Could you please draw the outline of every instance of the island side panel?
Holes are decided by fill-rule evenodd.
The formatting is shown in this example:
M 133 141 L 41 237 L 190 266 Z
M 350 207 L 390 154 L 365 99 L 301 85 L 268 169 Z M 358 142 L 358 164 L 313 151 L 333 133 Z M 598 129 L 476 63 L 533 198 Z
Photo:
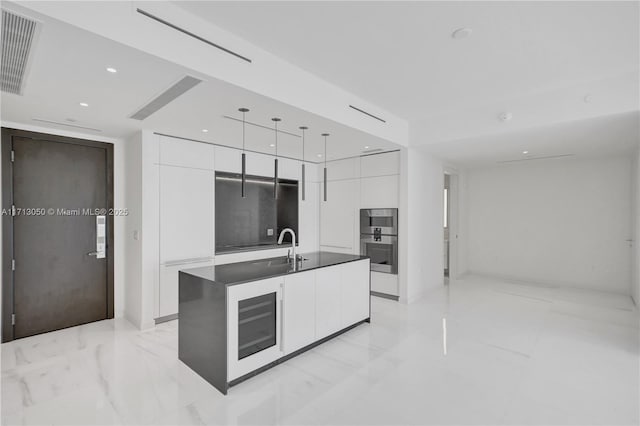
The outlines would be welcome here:
M 227 332 L 226 287 L 180 271 L 179 276 L 179 359 L 224 394 L 228 391 L 227 375 Z

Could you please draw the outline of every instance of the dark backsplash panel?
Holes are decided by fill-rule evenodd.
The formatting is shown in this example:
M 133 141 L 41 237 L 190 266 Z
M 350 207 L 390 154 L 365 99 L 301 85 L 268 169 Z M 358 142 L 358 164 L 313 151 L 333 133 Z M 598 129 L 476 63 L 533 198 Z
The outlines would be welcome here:
M 273 199 L 273 178 L 250 175 L 246 177 L 245 191 L 246 197 L 241 198 L 241 178 L 240 174 L 221 172 L 216 172 L 215 201 L 215 223 L 216 253 L 228 252 L 275 245 L 280 231 L 288 227 L 293 229 L 298 237 L 298 180 L 279 179 L 278 192 L 278 199 Z M 290 243 L 291 238 L 288 234 L 284 241 Z M 274 231 L 269 236 L 269 230 Z

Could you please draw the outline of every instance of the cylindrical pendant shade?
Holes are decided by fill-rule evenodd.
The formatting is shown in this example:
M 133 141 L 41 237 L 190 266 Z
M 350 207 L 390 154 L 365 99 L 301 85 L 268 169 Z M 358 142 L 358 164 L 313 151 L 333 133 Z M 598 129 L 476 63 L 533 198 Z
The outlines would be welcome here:
M 278 175 L 278 160 L 277 157 L 274 161 L 274 182 L 273 193 L 274 199 L 277 199 L 277 195 Z
M 241 195 L 244 199 L 246 196 L 245 188 L 246 180 L 246 154 L 242 153 L 241 157 L 242 163 L 241 185 Z
M 306 182 L 305 169 L 305 165 L 303 162 L 302 167 L 302 198 L 303 202 L 305 200 L 306 192 L 306 187 L 305 180 Z
M 327 199 L 327 169 L 325 166 L 324 171 L 324 200 L 326 203 Z

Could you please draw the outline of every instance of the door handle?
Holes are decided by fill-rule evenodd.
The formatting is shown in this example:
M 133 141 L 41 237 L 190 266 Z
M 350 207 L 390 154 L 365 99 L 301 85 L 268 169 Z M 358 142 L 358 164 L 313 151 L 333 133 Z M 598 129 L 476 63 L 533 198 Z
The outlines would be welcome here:
M 106 215 L 96 215 L 96 248 L 95 254 L 89 254 L 90 256 L 94 256 L 99 259 L 106 257 Z
M 89 256 L 96 256 L 96 258 L 99 254 L 99 252 L 95 251 L 94 252 L 90 252 L 86 254 Z

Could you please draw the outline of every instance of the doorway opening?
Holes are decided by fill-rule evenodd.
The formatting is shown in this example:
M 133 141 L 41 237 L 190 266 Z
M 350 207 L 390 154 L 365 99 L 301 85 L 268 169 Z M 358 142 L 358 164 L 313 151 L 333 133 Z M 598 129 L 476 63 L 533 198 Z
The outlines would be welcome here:
M 448 280 L 450 277 L 450 205 L 450 187 L 451 179 L 449 174 L 445 174 L 444 177 L 443 206 L 444 206 L 443 213 L 443 223 L 444 245 L 443 247 L 444 259 L 443 263 L 444 267 L 445 284 L 448 284 Z
M 458 236 L 459 222 L 458 217 L 459 213 L 459 175 L 457 170 L 448 168 L 444 172 L 443 199 L 443 278 L 445 286 L 456 279 L 459 273 L 458 268 Z
M 113 161 L 113 144 L 12 129 L 2 128 L 2 207 L 4 212 L 2 220 L 2 342 L 114 317 L 114 302 Z

